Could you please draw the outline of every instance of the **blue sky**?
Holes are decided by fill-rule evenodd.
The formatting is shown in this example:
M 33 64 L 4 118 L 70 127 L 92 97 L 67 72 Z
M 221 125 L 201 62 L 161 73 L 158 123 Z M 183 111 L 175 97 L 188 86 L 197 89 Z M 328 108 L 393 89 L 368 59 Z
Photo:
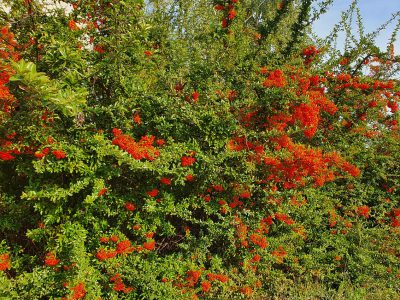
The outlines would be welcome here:
M 364 24 L 366 33 L 373 31 L 390 18 L 392 14 L 400 10 L 400 0 L 359 0 L 359 4 L 358 4 Z M 328 35 L 335 24 L 338 23 L 341 18 L 341 12 L 347 9 L 350 5 L 352 1 L 350 0 L 335 0 L 333 5 L 330 8 L 327 13 L 322 16 L 319 20 L 315 22 L 313 29 L 320 37 L 324 37 Z M 386 29 L 388 30 L 383 31 L 377 40 L 378 45 L 383 49 L 385 49 L 387 45 L 387 41 L 389 40 L 391 32 L 394 28 L 396 22 L 392 22 L 394 23 Z M 396 54 L 400 54 L 400 37 L 398 37 L 398 41 L 396 41 L 395 48 Z M 339 47 L 343 45 L 343 38 L 338 43 Z

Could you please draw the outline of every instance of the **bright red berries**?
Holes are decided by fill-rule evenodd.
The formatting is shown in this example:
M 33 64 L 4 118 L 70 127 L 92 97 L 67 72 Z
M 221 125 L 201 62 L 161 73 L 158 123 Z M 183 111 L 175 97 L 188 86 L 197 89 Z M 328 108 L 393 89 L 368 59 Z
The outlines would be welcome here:
M 252 242 L 257 245 L 261 248 L 264 249 L 268 246 L 268 241 L 267 243 L 266 237 L 256 233 L 254 233 L 249 236 L 251 237 L 249 237 Z
M 248 191 L 243 191 L 240 195 L 241 198 L 248 199 L 251 197 L 251 193 Z
M 221 24 L 222 28 L 226 28 L 228 25 L 228 20 L 225 18 L 224 17 L 221 21 Z
M 101 243 L 108 243 L 109 242 L 109 238 L 107 237 L 101 237 L 100 240 Z
M 189 287 L 194 287 L 199 280 L 201 275 L 201 271 L 199 270 L 189 270 L 188 272 L 187 270 L 187 275 L 186 280 L 187 284 L 185 284 Z
M 370 208 L 366 205 L 361 206 L 357 207 L 356 212 L 359 216 L 361 216 L 365 218 L 369 218 Z
M 105 260 L 115 257 L 117 254 L 117 252 L 115 251 L 106 251 L 106 250 L 102 248 L 96 254 L 96 258 L 102 261 Z
M 116 247 L 116 252 L 119 254 L 126 253 L 130 253 L 135 249 L 132 246 L 130 241 L 129 240 L 125 240 L 120 242 L 119 242 Z
M 227 275 L 219 274 L 208 273 L 207 276 L 208 280 L 212 282 L 213 281 L 219 281 L 223 283 L 227 282 L 228 280 L 229 282 L 229 277 Z
M 253 290 L 250 286 L 246 286 L 242 288 L 241 287 L 240 291 L 243 295 L 247 296 L 251 296 L 253 294 Z
M 256 263 L 256 262 L 260 262 L 261 258 L 262 257 L 258 254 L 256 254 L 256 256 L 255 254 L 251 260 L 251 262 Z
M 217 185 L 212 185 L 211 188 L 215 190 L 213 191 L 219 192 L 223 192 L 225 189 L 223 185 L 219 184 Z
M 101 54 L 106 52 L 106 50 L 102 47 L 104 46 L 98 45 L 94 45 L 93 50 L 96 52 Z
M 228 4 L 226 5 L 218 4 L 214 6 L 214 9 L 218 11 L 222 11 L 224 14 L 221 21 L 222 28 L 227 28 L 230 23 L 236 16 L 236 13 L 235 6 L 233 6 L 239 2 L 236 0 L 231 0 L 229 6 Z
M 285 86 L 286 85 L 286 81 L 281 70 L 277 69 L 277 70 L 270 72 L 269 76 L 267 78 L 263 83 L 263 86 L 268 88 L 275 87 L 281 88 Z
M 394 113 L 398 111 L 399 110 L 399 106 L 397 102 L 393 101 L 388 101 L 387 106 L 390 109 L 391 113 Z
M 228 14 L 228 18 L 229 20 L 233 20 L 234 19 L 236 15 L 236 11 L 233 9 L 231 9 Z
M 114 283 L 113 290 L 118 291 L 118 292 L 121 291 L 125 293 L 128 293 L 132 291 L 134 289 L 131 287 L 126 287 L 122 280 L 121 275 L 122 274 L 117 273 L 117 274 L 110 278 L 110 281 Z
M 208 292 L 210 291 L 212 286 L 210 282 L 208 281 L 203 281 L 201 284 L 203 293 L 204 292 Z
M 153 190 L 146 192 L 148 196 L 149 195 L 151 197 L 155 197 L 157 196 L 159 192 L 158 189 L 153 189 Z
M 391 226 L 394 228 L 400 227 L 400 208 L 393 208 L 389 214 L 389 215 L 391 219 Z
M 165 185 L 171 185 L 171 181 L 172 183 L 171 179 L 170 179 L 166 177 L 162 177 L 160 180 L 161 183 Z
M 66 157 L 66 153 L 64 151 L 60 150 L 53 150 L 52 153 L 56 158 L 58 160 L 62 159 Z
M 56 257 L 54 253 L 47 253 L 45 259 L 45 265 L 48 266 L 55 266 L 59 263 L 60 259 L 56 259 Z
M 11 156 L 12 151 L 0 151 L 0 159 L 4 161 L 7 161 L 15 159 L 15 158 L 12 154 Z
M 132 229 L 136 231 L 140 230 L 141 229 L 141 225 L 139 224 L 134 224 L 136 225 L 132 226 Z
M 139 125 L 142 124 L 142 121 L 140 116 L 139 113 L 135 113 L 132 118 L 134 123 L 139 124 Z
M 71 288 L 72 292 L 73 292 L 72 297 L 73 300 L 82 299 L 84 298 L 87 292 L 85 289 L 85 286 L 83 282 L 79 283 L 75 286 Z
M 119 239 L 119 237 L 115 235 L 111 235 L 113 236 L 109 236 L 111 237 L 109 238 L 111 242 L 115 242 L 114 243 L 118 241 Z
M 124 204 L 126 210 L 130 211 L 134 211 L 136 208 L 134 204 L 130 202 L 126 202 L 125 205 Z
M 155 241 L 151 239 L 149 240 L 143 244 L 143 248 L 147 250 L 151 251 L 155 249 Z
M 199 92 L 195 91 L 192 93 L 192 96 L 193 102 L 197 102 L 199 98 L 199 94 L 200 96 Z
M 187 156 L 183 156 L 181 159 L 181 163 L 182 167 L 185 167 L 193 165 L 196 161 L 196 158 L 194 157 Z
M 348 162 L 343 162 L 341 165 L 342 170 L 354 177 L 356 177 L 360 176 L 361 172 L 360 169 L 353 165 Z
M 187 180 L 185 181 L 192 182 L 194 179 L 194 175 L 192 174 L 188 174 L 189 175 L 186 175 L 185 179 Z
M 76 22 L 75 21 L 71 19 L 68 23 L 68 28 L 69 26 L 70 30 L 74 31 L 79 30 L 79 27 L 78 27 Z
M 4 253 L 0 255 L 0 271 L 4 271 L 10 268 L 11 262 L 8 253 Z
M 378 104 L 379 103 L 375 100 L 371 100 L 368 104 L 368 107 L 372 108 L 377 106 Z
M 243 205 L 243 202 L 241 201 L 239 201 L 239 197 L 238 196 L 234 196 L 233 199 L 234 200 L 227 205 L 231 208 L 234 208 L 239 206 L 239 207 Z
M 48 155 L 49 151 L 50 153 L 50 148 L 47 147 L 43 149 L 43 150 L 39 152 L 40 151 L 35 152 L 34 156 L 38 159 L 42 159 L 44 156 Z
M 119 147 L 130 154 L 134 159 L 139 160 L 144 159 L 152 161 L 156 159 L 160 154 L 159 152 L 153 145 L 155 138 L 154 136 L 143 136 L 137 143 L 130 135 L 122 134 L 122 130 L 115 128 L 113 130 L 114 138 L 112 142 L 113 145 L 117 145 Z
M 165 140 L 161 139 L 158 139 L 157 138 L 156 143 L 158 146 L 163 146 L 165 144 Z
M 317 55 L 318 54 L 322 51 L 318 49 L 313 45 L 312 45 L 310 46 L 309 46 L 303 50 L 302 54 L 304 57 L 304 63 L 306 66 L 310 65 Z
M 276 213 L 274 214 L 276 219 L 288 225 L 291 225 L 295 223 L 293 219 L 292 219 L 286 214 L 280 213 Z
M 153 238 L 155 233 L 150 231 L 151 232 L 147 232 L 145 235 L 146 238 L 151 239 Z
M 98 195 L 99 197 L 104 195 L 108 190 L 107 188 L 102 188 L 98 193 Z
M 311 45 L 309 46 L 303 50 L 302 55 L 306 56 L 310 56 L 320 53 L 320 49 L 319 51 L 314 45 Z
M 271 253 L 275 258 L 276 258 L 277 262 L 282 263 L 285 256 L 287 256 L 287 252 L 285 250 L 282 246 L 280 246 L 275 250 Z

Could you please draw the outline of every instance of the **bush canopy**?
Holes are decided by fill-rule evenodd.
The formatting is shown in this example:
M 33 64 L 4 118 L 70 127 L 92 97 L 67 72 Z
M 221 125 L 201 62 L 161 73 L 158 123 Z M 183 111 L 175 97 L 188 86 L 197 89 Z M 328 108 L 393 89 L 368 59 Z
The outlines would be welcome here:
M 365 33 L 357 1 L 353 2 L 326 39 L 315 38 L 311 25 L 328 10 L 333 1 L 293 0 L 68 0 L 60 1 L 22 0 L 3 0 L 0 21 L 0 299 L 395 299 L 400 296 L 400 214 L 399 57 L 393 53 L 400 22 L 400 11 L 373 33 Z M 391 24 L 395 25 L 386 50 L 376 47 L 376 37 Z M 347 38 L 343 52 L 335 48 L 335 42 L 342 33 Z

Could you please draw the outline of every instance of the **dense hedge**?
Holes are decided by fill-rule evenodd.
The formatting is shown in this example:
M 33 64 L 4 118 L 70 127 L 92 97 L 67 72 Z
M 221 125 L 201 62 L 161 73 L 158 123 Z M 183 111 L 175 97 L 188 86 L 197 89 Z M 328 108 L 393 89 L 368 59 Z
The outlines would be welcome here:
M 339 55 L 327 44 L 316 45 L 309 37 L 309 26 L 332 1 L 323 1 L 319 11 L 312 9 L 313 1 L 144 1 L 140 0 L 65 1 L 74 7 L 70 13 L 44 6 L 37 0 L 15 0 L 2 22 L 0 41 L 0 297 L 10 299 L 254 299 L 370 299 L 397 298 L 400 293 L 400 255 L 399 104 L 400 90 L 397 75 L 400 60 L 392 51 L 382 52 L 373 45 L 373 35 L 369 35 Z M 357 11 L 352 5 L 343 21 Z

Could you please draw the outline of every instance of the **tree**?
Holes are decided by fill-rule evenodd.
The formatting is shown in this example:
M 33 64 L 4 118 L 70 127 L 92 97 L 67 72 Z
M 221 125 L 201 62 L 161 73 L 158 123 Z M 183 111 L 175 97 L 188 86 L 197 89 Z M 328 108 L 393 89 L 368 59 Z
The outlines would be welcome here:
M 332 2 L 324 0 L 316 10 L 313 1 L 141 1 L 64 1 L 74 7 L 70 14 L 34 0 L 14 1 L 1 29 L 0 204 L 1 219 L 0 270 L 0 296 L 12 299 L 118 299 L 155 299 L 188 298 L 225 299 L 283 297 L 289 298 L 373 296 L 379 298 L 399 295 L 399 221 L 399 149 L 398 110 L 400 91 L 396 77 L 399 59 L 391 51 L 381 52 L 374 45 L 374 35 L 362 36 L 360 42 L 338 55 L 329 44 L 314 44 L 310 34 L 310 25 Z M 342 16 L 344 29 L 357 11 L 355 4 Z

